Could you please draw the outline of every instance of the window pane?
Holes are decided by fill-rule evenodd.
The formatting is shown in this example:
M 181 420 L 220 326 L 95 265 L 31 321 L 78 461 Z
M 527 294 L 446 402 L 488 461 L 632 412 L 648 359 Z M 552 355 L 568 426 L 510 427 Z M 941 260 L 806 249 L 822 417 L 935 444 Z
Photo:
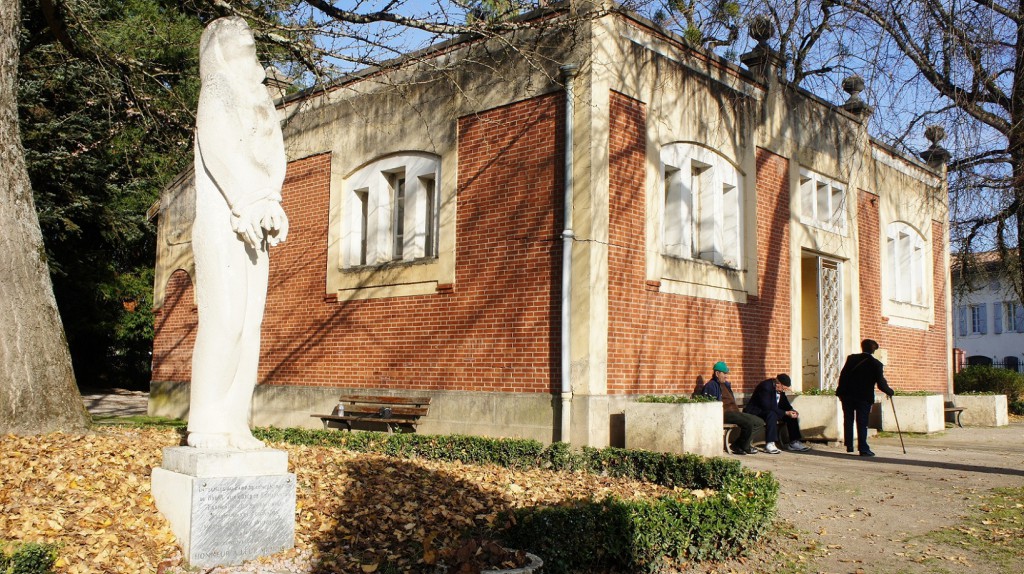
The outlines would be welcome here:
M 355 195 L 360 208 L 360 218 L 359 233 L 360 241 L 358 265 L 367 265 L 367 251 L 369 199 L 367 189 L 355 191 Z
M 800 183 L 801 205 L 802 217 L 813 220 L 816 219 L 815 210 L 816 201 L 815 200 L 815 192 L 814 181 L 807 175 L 801 174 Z
M 691 187 L 693 195 L 696 200 L 697 240 L 694 250 L 695 256 L 710 261 L 714 261 L 716 249 L 716 201 L 721 201 L 713 183 L 713 171 L 709 165 L 691 159 Z
M 830 205 L 831 196 L 830 187 L 827 182 L 817 181 L 816 184 L 817 208 L 817 220 L 822 223 L 828 223 L 831 212 Z
M 689 191 L 683 184 L 680 170 L 672 166 L 665 165 L 665 172 L 663 240 L 665 254 L 679 257 L 690 256 L 689 244 L 687 245 L 687 233 L 689 226 L 687 219 L 689 208 L 687 202 Z
M 403 258 L 405 237 L 405 180 L 404 173 L 390 174 L 391 185 L 393 192 L 393 219 L 392 224 L 393 234 L 393 241 L 392 260 L 400 260 Z
M 432 178 L 421 178 L 422 185 L 425 197 L 425 214 L 424 218 L 425 226 L 425 236 L 424 257 L 436 257 L 438 252 L 437 241 L 438 213 L 436 190 L 436 179 Z

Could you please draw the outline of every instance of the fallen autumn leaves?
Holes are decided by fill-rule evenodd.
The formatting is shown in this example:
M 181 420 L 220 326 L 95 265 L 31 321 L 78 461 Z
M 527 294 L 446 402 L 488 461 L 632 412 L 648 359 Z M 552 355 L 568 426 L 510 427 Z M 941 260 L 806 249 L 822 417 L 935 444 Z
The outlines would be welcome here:
M 628 499 L 666 494 L 664 487 L 633 480 L 537 470 L 515 471 L 499 467 L 434 461 L 398 459 L 327 448 L 272 444 L 289 452 L 289 469 L 297 474 L 296 548 L 313 552 L 322 572 L 373 572 L 387 563 L 402 572 L 430 572 L 442 551 L 457 546 L 460 535 L 470 528 L 492 526 L 502 510 L 539 504 L 550 505 L 574 499 L 614 495 Z M 175 538 L 150 497 L 150 471 L 161 462 L 161 449 L 181 442 L 176 430 L 103 427 L 99 433 L 87 435 L 52 434 L 39 437 L 0 437 L 0 532 L 10 540 L 62 543 L 58 572 L 156 572 L 160 563 L 177 560 Z

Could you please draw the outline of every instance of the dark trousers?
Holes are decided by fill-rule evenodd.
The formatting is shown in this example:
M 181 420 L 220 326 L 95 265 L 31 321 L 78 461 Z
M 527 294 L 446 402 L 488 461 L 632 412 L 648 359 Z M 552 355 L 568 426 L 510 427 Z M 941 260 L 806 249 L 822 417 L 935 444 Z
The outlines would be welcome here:
M 873 404 L 869 402 L 847 401 L 842 401 L 842 405 L 844 418 L 844 438 L 845 444 L 848 450 L 853 447 L 853 438 L 854 422 L 856 422 L 856 430 L 858 442 L 858 451 L 863 452 L 870 450 L 867 441 L 867 430 L 869 415 L 872 405 Z
M 802 436 L 799 426 L 798 418 L 794 418 L 786 416 L 779 418 L 775 412 L 769 412 L 764 415 L 765 432 L 766 442 L 780 443 L 778 424 L 780 420 L 785 424 L 789 443 L 790 442 L 802 440 Z
M 760 418 L 749 414 L 734 411 L 732 412 L 725 412 L 723 417 L 724 423 L 736 424 L 739 429 L 739 437 L 731 444 L 735 450 L 749 450 L 751 447 L 751 439 L 752 435 L 756 429 L 764 424 Z

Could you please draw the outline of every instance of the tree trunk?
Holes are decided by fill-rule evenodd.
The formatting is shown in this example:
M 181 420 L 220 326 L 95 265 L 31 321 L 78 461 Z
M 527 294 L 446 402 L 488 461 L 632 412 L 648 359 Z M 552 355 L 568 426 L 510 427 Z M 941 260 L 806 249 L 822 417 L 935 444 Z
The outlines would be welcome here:
M 20 0 L 0 0 L 0 433 L 33 434 L 55 431 L 82 431 L 88 429 L 89 419 L 76 386 L 69 353 L 46 262 L 42 238 L 21 143 L 16 101 L 20 15 Z

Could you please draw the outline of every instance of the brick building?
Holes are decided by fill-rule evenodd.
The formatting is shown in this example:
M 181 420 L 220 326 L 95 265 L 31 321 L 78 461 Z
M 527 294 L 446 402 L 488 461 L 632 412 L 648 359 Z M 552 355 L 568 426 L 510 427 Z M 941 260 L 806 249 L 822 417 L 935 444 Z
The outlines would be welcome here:
M 888 354 L 888 376 L 897 388 L 947 392 L 952 382 L 947 207 L 944 167 L 900 155 L 867 136 L 868 108 L 853 94 L 844 105 L 832 104 L 773 79 L 777 55 L 763 45 L 743 56 L 743 68 L 703 53 L 639 18 L 616 13 L 572 22 L 557 12 L 506 41 L 458 40 L 411 58 L 403 68 L 371 71 L 283 102 L 281 109 L 290 164 L 283 194 L 292 229 L 285 245 L 273 249 L 254 424 L 318 426 L 309 413 L 329 412 L 340 391 L 434 397 L 420 431 L 527 437 L 592 445 L 621 444 L 623 404 L 637 395 L 689 393 L 716 360 L 725 360 L 740 393 L 778 372 L 791 372 L 797 389 L 833 387 L 843 360 L 865 336 L 877 339 Z M 151 413 L 186 415 L 195 315 L 190 258 L 191 184 L 187 174 L 166 189 L 160 210 Z

